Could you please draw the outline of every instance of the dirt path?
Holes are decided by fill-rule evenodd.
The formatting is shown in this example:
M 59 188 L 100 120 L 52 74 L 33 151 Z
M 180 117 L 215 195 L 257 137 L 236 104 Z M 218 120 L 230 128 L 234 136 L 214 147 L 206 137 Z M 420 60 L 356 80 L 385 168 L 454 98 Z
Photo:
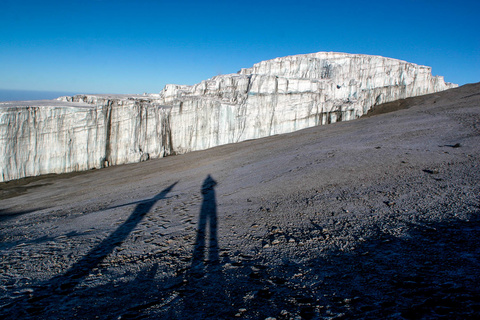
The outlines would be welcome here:
M 0 184 L 0 317 L 7 319 L 203 319 L 264 319 L 270 317 L 281 319 L 385 319 L 459 319 L 476 318 L 480 312 L 480 247 L 480 84 L 475 84 L 378 108 L 377 115 L 347 122 L 147 162 L 67 175 L 32 178 Z M 401 109 L 389 114 L 385 108 Z

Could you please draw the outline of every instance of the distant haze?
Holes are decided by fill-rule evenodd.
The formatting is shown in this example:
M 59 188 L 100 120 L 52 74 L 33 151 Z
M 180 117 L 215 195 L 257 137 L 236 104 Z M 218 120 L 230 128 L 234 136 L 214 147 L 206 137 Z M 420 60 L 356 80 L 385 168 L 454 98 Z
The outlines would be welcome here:
M 15 101 L 38 100 L 48 100 L 55 99 L 62 96 L 78 94 L 80 92 L 72 92 L 50 91 L 44 91 L 22 90 L 14 90 L 0 89 L 0 101 Z

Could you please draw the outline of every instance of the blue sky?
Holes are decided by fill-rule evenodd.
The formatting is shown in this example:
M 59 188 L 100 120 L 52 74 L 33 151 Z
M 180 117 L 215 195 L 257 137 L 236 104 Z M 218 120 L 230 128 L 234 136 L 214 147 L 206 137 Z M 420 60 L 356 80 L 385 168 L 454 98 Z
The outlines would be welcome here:
M 288 55 L 326 51 L 382 55 L 432 67 L 433 74 L 445 76 L 446 81 L 462 84 L 480 81 L 480 1 L 406 0 L 394 1 L 331 1 L 249 1 L 220 1 L 88 0 L 50 1 L 0 0 L 0 89 L 63 91 L 83 93 L 128 93 L 159 92 L 166 83 L 193 84 L 219 74 L 232 73 L 261 61 Z

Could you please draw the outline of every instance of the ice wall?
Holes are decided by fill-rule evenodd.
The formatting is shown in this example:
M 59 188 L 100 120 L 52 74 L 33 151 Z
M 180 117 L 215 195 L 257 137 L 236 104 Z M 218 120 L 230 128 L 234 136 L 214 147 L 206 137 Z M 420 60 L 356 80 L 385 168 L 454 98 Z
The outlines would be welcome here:
M 274 59 L 256 64 L 251 68 L 241 70 L 236 74 L 221 75 L 192 86 L 178 85 L 167 85 L 159 94 L 147 95 L 80 95 L 60 98 L 56 101 L 41 101 L 0 103 L 0 181 L 4 181 L 43 174 L 69 172 L 142 161 L 169 155 L 204 149 L 224 144 L 289 132 L 313 126 L 358 118 L 375 105 L 403 98 L 440 91 L 457 86 L 444 82 L 443 77 L 431 76 L 431 68 L 384 57 L 338 53 L 315 53 Z

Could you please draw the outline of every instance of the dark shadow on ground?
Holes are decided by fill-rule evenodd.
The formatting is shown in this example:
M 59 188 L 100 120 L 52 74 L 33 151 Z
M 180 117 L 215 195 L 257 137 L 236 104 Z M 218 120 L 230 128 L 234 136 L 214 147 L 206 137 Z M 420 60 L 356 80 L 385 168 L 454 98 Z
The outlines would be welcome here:
M 119 315 L 123 318 L 133 318 L 142 317 L 145 311 L 163 309 L 163 314 L 154 316 L 166 319 L 207 319 L 211 318 L 220 319 L 228 318 L 231 312 L 225 305 L 228 301 L 228 285 L 224 277 L 224 263 L 229 257 L 220 260 L 218 240 L 218 222 L 217 203 L 215 189 L 217 183 L 209 174 L 204 181 L 200 190 L 202 195 L 202 202 L 199 214 L 195 242 L 188 266 L 182 270 L 177 270 L 177 276 L 172 278 L 165 278 L 159 281 L 155 281 L 155 286 L 159 291 L 149 290 L 144 287 L 148 294 L 141 299 L 137 300 L 135 304 Z M 147 268 L 136 279 L 135 287 L 146 286 L 155 279 L 155 273 L 169 272 L 165 268 L 157 264 Z
M 135 209 L 126 221 L 121 225 L 108 237 L 87 254 L 79 261 L 74 264 L 66 273 L 51 280 L 55 283 L 60 283 L 60 289 L 65 290 L 72 290 L 74 286 L 86 276 L 108 255 L 117 247 L 121 245 L 122 243 L 154 205 L 160 200 L 166 198 L 166 195 L 172 190 L 176 183 L 174 183 L 155 196 L 138 204 Z
M 232 263 L 225 264 L 217 271 L 208 273 L 194 281 L 183 281 L 185 277 L 180 276 L 151 283 L 153 269 L 148 269 L 150 279 L 140 278 L 120 289 L 125 296 L 133 296 L 132 289 L 151 293 L 149 302 L 141 304 L 141 299 L 127 301 L 134 306 L 124 311 L 119 310 L 115 315 L 124 315 L 128 318 L 165 319 L 263 319 L 270 317 L 289 319 L 299 316 L 303 319 L 319 319 L 323 318 L 342 319 L 474 319 L 480 312 L 480 292 L 478 285 L 480 278 L 480 219 L 472 217 L 470 221 L 448 221 L 432 224 L 412 225 L 409 233 L 402 239 L 380 232 L 351 252 L 333 251 L 321 255 L 311 251 L 303 252 L 299 247 L 299 254 L 311 257 L 300 263 L 286 257 L 281 264 L 272 264 L 264 257 L 243 256 L 234 250 L 231 257 Z M 109 292 L 112 287 L 97 288 L 103 293 Z M 306 229 L 304 241 L 309 237 Z M 106 302 L 106 307 L 115 307 Z
M 197 234 L 194 249 L 192 256 L 192 261 L 191 268 L 193 269 L 205 263 L 205 253 L 208 252 L 208 258 L 207 262 L 211 265 L 219 262 L 219 257 L 218 239 L 217 230 L 217 209 L 215 193 L 214 189 L 217 184 L 215 180 L 209 175 L 205 180 L 204 180 L 201 191 L 203 198 L 201 209 L 199 216 Z M 206 247 L 207 239 L 209 243 L 208 248 Z
M 108 283 L 91 288 L 78 288 L 59 301 L 52 318 L 67 318 L 73 314 L 80 319 L 93 319 L 96 315 L 101 319 L 263 319 L 270 317 L 289 319 L 299 316 L 303 319 L 386 319 L 475 319 L 480 313 L 480 245 L 480 211 L 465 220 L 455 220 L 409 224 L 407 232 L 400 237 L 395 237 L 380 230 L 371 238 L 367 238 L 351 251 L 334 250 L 329 252 L 321 251 L 321 243 L 308 249 L 297 246 L 297 257 L 285 256 L 283 260 L 271 260 L 266 251 L 257 256 L 242 255 L 241 248 L 231 248 L 229 258 L 220 254 L 220 263 L 210 265 L 205 257 L 206 249 L 201 258 L 170 256 L 167 264 L 160 260 L 154 263 L 144 264 L 134 279 L 119 286 Z M 30 307 L 27 303 L 0 312 L 10 318 L 18 318 L 19 310 Z M 203 210 L 213 211 L 212 193 L 209 197 L 204 197 L 200 218 L 209 214 L 202 214 Z M 192 266 L 201 265 L 200 272 L 191 272 L 195 267 L 180 270 L 182 258 L 190 258 Z M 307 242 L 317 230 L 313 225 L 298 241 Z M 161 277 L 173 268 L 177 270 L 177 276 Z M 201 252 L 195 243 L 193 253 Z M 63 311 L 66 300 L 71 306 Z M 283 250 L 280 243 L 276 250 Z
M 63 274 L 55 277 L 49 280 L 44 284 L 40 286 L 40 290 L 37 290 L 36 294 L 29 298 L 28 302 L 32 305 L 26 311 L 36 317 L 42 317 L 42 313 L 48 309 L 55 309 L 55 301 L 51 299 L 57 295 L 64 296 L 68 295 L 74 291 L 77 284 L 90 274 L 90 272 L 100 264 L 116 247 L 120 246 L 123 242 L 144 217 L 159 200 L 165 199 L 168 193 L 172 190 L 176 183 L 174 183 L 155 196 L 139 203 L 126 221 L 121 225 L 110 235 L 78 261 L 68 270 Z
M 121 245 L 122 243 L 154 205 L 160 200 L 166 198 L 166 195 L 172 190 L 176 183 L 174 183 L 152 198 L 138 204 L 127 220 L 108 237 L 87 254 L 79 261 L 74 264 L 65 274 L 59 277 L 52 279 L 53 282 L 60 282 L 60 288 L 63 290 L 70 290 L 80 281 L 86 276 L 109 254 L 117 247 Z
M 198 220 L 197 233 L 192 255 L 190 267 L 186 271 L 186 273 L 182 282 L 182 287 L 178 288 L 182 298 L 180 307 L 190 317 L 198 319 L 211 318 L 223 318 L 222 313 L 222 309 L 228 298 L 226 294 L 226 284 L 223 274 L 223 264 L 220 260 L 219 254 L 218 237 L 218 224 L 217 207 L 215 189 L 217 183 L 209 174 L 203 182 L 201 189 L 202 198 L 203 198 Z

